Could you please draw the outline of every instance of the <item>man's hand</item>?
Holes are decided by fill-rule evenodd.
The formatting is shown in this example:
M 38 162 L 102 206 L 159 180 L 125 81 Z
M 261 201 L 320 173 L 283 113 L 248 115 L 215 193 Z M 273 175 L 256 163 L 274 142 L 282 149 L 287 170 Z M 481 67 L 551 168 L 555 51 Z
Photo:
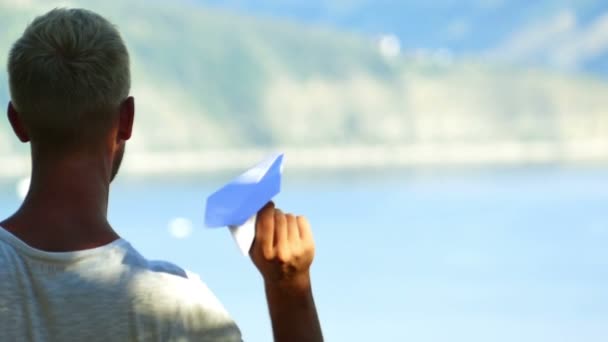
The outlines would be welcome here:
M 320 326 L 313 298 L 309 271 L 314 257 L 315 247 L 310 227 L 305 217 L 285 214 L 270 202 L 258 214 L 256 224 L 256 233 L 254 243 L 250 251 L 251 258 L 264 279 L 267 300 L 271 318 L 275 342 L 287 341 L 292 342 L 306 341 L 315 342 L 323 340 Z
M 306 291 L 310 286 L 310 280 L 309 269 L 314 257 L 314 242 L 309 224 L 304 216 L 295 216 L 291 214 L 285 214 L 279 209 L 275 208 L 271 201 L 259 212 L 257 217 L 255 241 L 250 252 L 252 260 L 264 278 L 266 285 L 271 286 L 277 286 L 286 290 L 295 291 Z

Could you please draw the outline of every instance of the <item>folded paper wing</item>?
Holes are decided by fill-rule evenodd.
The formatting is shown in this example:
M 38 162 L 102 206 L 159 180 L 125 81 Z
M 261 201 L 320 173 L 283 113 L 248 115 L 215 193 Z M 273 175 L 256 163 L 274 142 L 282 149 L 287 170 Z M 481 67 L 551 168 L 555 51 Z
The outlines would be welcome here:
M 268 202 L 280 192 L 283 160 L 283 154 L 278 154 L 264 160 L 209 196 L 206 201 L 205 220 L 205 225 L 210 228 L 223 227 L 228 227 L 239 248 L 243 254 L 247 254 L 255 237 L 255 220 L 257 212 Z

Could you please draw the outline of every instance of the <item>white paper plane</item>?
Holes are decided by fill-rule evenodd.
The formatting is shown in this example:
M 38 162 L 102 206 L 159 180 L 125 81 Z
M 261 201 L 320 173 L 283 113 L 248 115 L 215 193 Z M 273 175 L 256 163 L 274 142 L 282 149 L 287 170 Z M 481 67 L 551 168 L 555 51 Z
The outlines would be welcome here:
M 283 154 L 276 154 L 264 160 L 209 196 L 206 201 L 205 224 L 208 228 L 228 227 L 238 247 L 244 255 L 248 254 L 255 236 L 255 225 L 257 213 L 261 208 L 280 192 L 281 186 L 281 178 L 283 166 Z

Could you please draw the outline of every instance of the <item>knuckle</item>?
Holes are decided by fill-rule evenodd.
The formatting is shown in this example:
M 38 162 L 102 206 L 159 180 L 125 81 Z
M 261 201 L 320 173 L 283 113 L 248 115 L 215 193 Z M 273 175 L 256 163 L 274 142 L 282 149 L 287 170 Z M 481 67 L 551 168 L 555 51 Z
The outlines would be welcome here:
M 288 222 L 289 222 L 291 226 L 292 225 L 295 223 L 296 223 L 296 218 L 293 214 L 289 213 L 290 214 L 286 214 L 286 218 Z
M 288 249 L 284 248 L 279 250 L 275 257 L 276 257 L 277 261 L 282 264 L 288 263 L 291 259 L 291 251 Z
M 305 251 L 302 245 L 298 243 L 299 244 L 293 244 L 292 247 L 293 255 L 296 257 L 303 255 L 305 252 Z
M 279 225 L 282 227 L 284 227 L 287 223 L 286 216 L 281 212 L 277 213 L 279 214 L 275 214 L 275 219 L 278 225 Z
M 315 248 L 315 246 L 313 242 L 311 241 L 305 241 L 300 244 L 300 250 L 302 255 L 310 254 L 310 253 L 314 254 Z
M 272 213 L 273 209 L 273 207 L 271 206 L 264 206 L 259 212 L 260 215 L 262 216 L 266 216 Z
M 312 245 L 308 246 L 307 250 L 307 254 L 312 255 L 314 255 L 315 254 L 316 248 L 314 244 L 310 244 Z
M 297 231 L 298 229 L 297 220 L 296 222 L 295 216 L 294 218 L 292 214 L 291 216 L 288 216 L 287 219 L 288 229 L 292 232 Z
M 265 214 L 262 214 L 258 216 L 257 221 L 257 225 L 265 226 L 268 224 L 269 218 L 273 217 Z
M 271 248 L 264 248 L 262 252 L 262 255 L 265 260 L 269 261 L 274 259 L 275 257 L 275 253 L 273 249 Z
M 308 221 L 306 217 L 304 216 L 298 215 L 297 218 L 298 224 L 304 226 L 308 226 Z
M 267 226 L 268 224 L 272 223 L 272 219 L 273 219 L 272 215 L 263 215 L 260 221 L 261 221 L 262 224 Z
M 257 227 L 257 228 L 255 232 L 255 238 L 254 242 L 262 243 L 268 239 L 267 226 L 262 223 Z

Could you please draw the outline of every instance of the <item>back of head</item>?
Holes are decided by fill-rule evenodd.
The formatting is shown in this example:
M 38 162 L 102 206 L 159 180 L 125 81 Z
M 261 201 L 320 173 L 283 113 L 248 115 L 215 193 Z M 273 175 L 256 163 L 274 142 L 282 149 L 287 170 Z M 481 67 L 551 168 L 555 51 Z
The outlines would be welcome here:
M 22 36 L 14 44 L 9 54 L 8 63 L 9 86 L 13 105 L 19 114 L 32 142 L 41 145 L 71 147 L 98 142 L 108 131 L 120 104 L 128 95 L 130 87 L 129 55 L 126 48 L 116 28 L 102 16 L 87 10 L 79 9 L 55 9 L 37 18 L 26 28 Z

